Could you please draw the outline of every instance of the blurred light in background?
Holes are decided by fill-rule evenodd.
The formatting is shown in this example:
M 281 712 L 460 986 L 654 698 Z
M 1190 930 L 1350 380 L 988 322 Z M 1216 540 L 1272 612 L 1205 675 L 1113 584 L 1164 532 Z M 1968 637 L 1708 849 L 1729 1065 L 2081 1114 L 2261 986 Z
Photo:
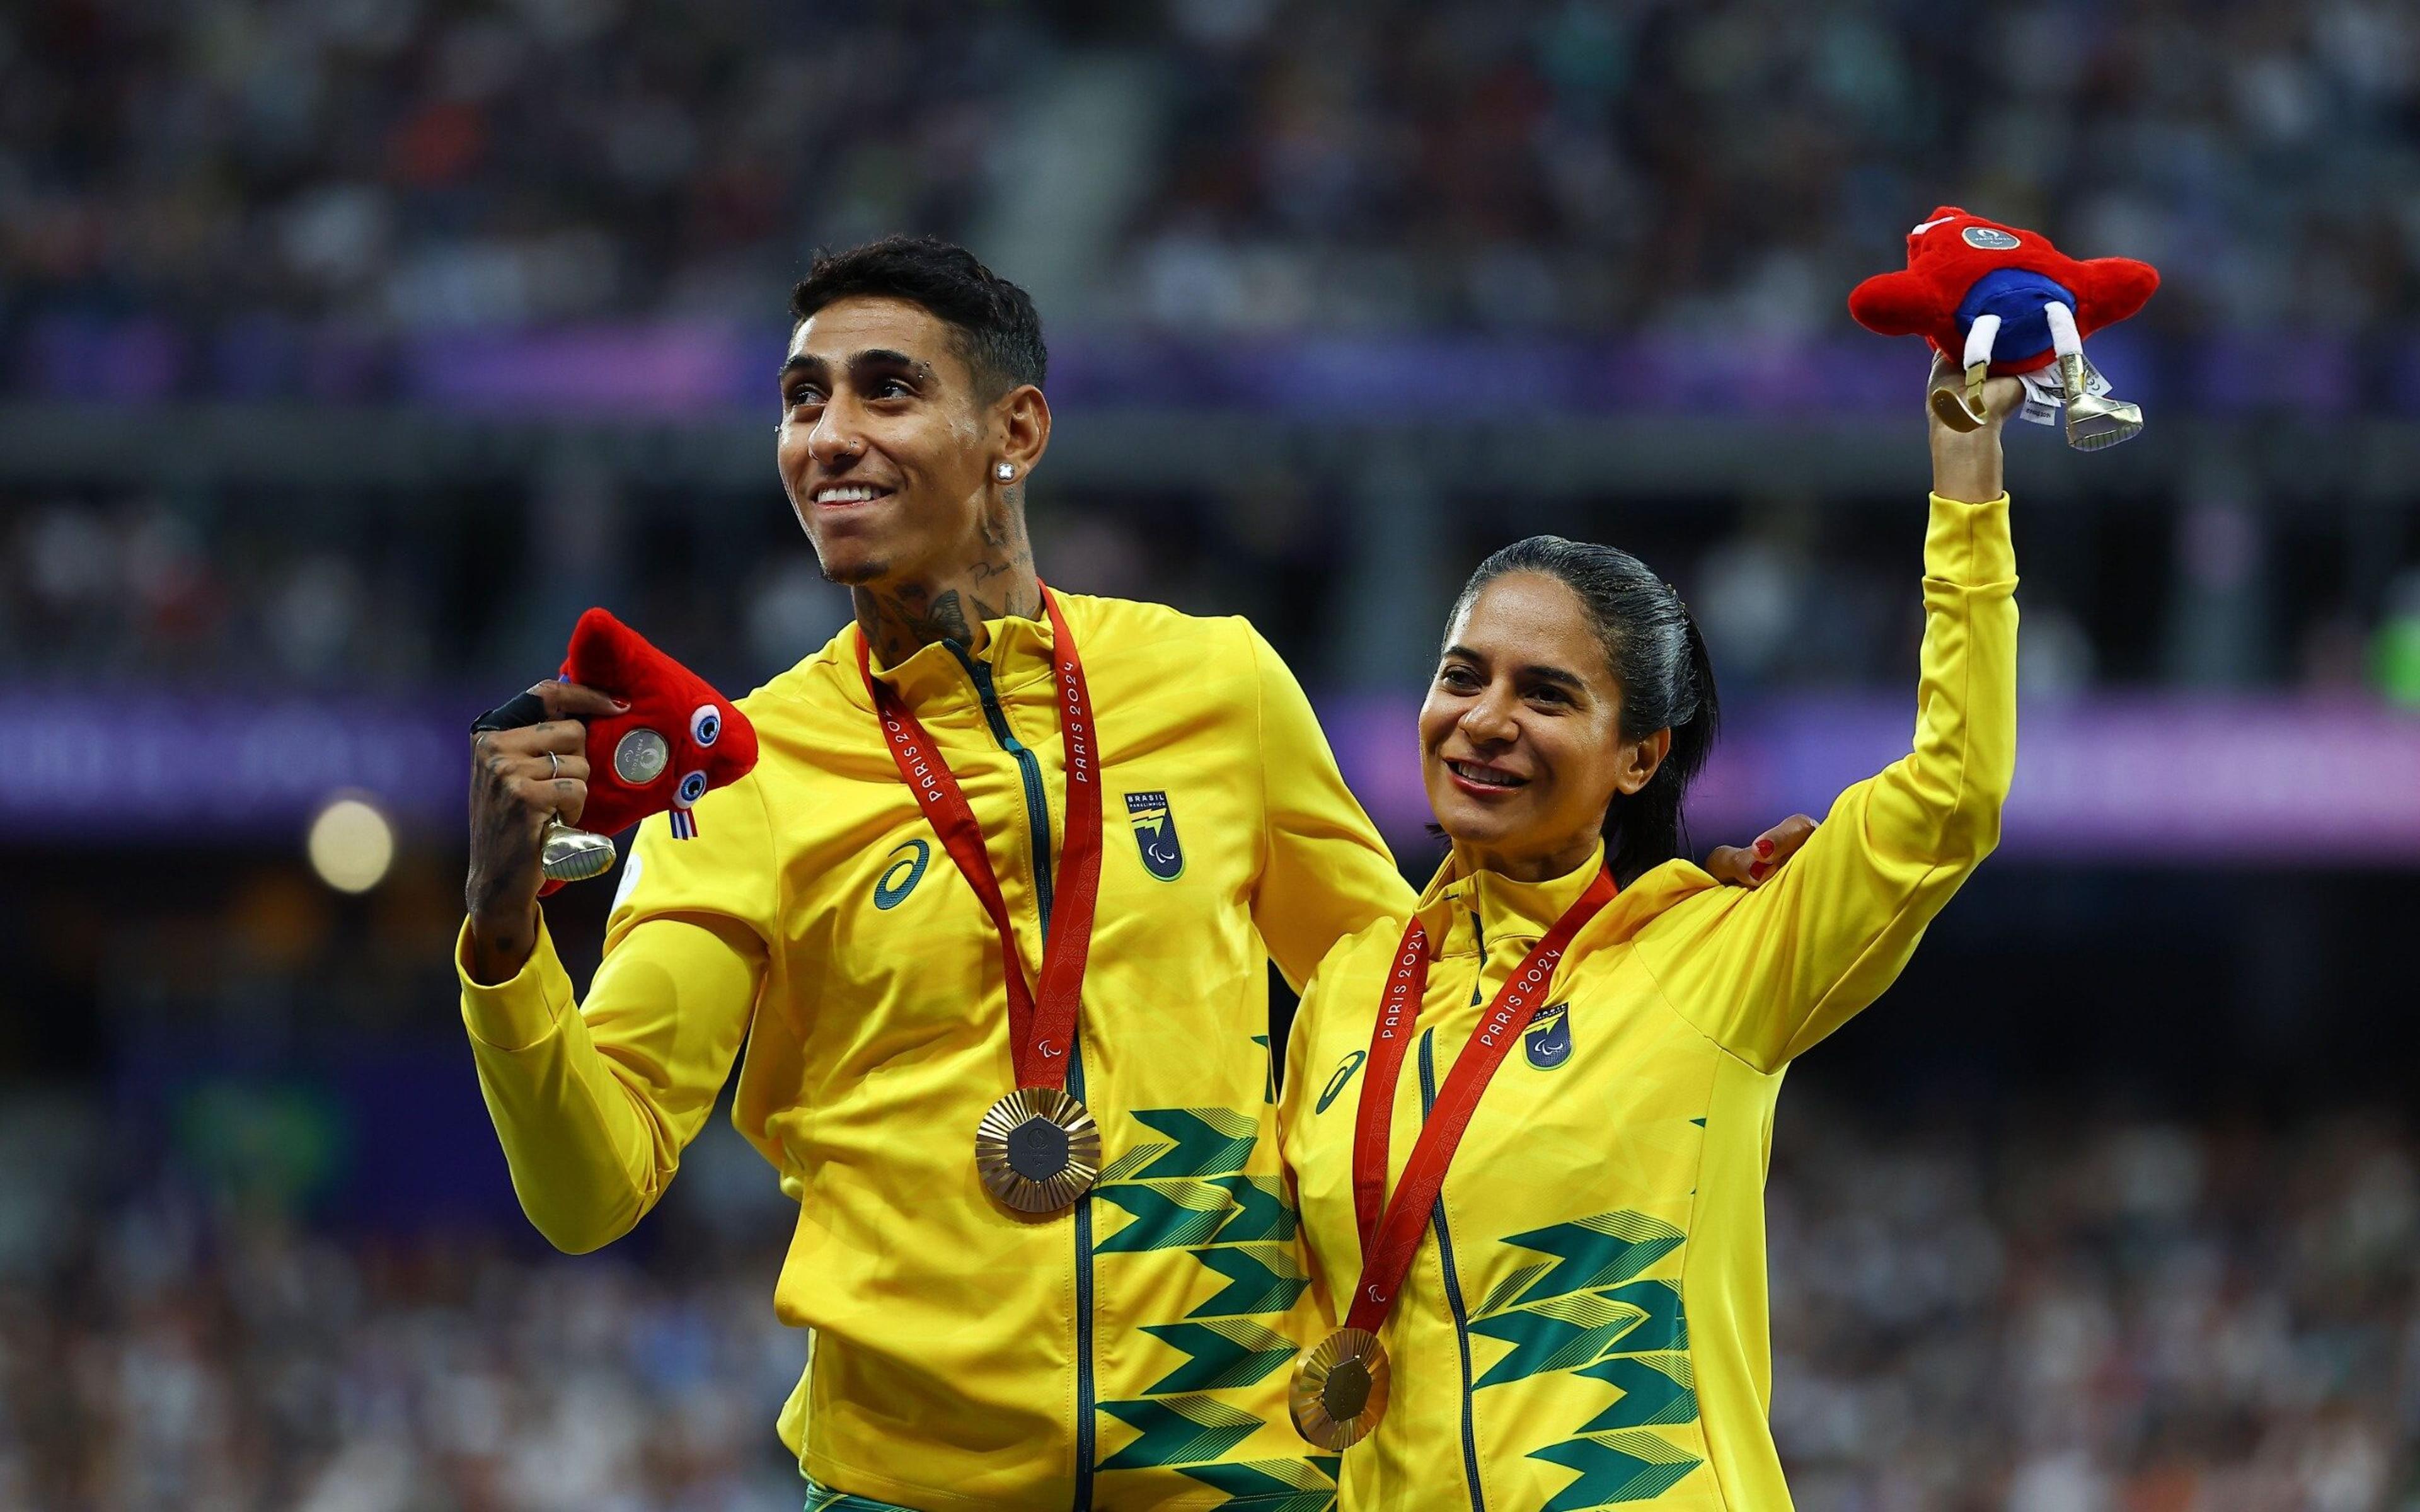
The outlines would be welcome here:
M 307 852 L 312 867 L 322 881 L 338 891 L 358 895 L 377 886 L 387 874 L 396 855 L 394 829 L 386 817 L 374 804 L 360 796 L 341 796 L 327 804 L 313 821 L 307 838 Z

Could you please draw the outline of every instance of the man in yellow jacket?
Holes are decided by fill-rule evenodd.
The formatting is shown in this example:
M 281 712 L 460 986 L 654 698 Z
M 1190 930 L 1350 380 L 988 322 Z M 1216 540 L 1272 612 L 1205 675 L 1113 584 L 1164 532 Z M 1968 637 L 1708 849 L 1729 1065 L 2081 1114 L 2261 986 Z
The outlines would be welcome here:
M 810 1480 L 812 1506 L 958 1509 L 1323 1508 L 1332 1500 L 1334 1459 L 1308 1456 L 1284 1410 L 1287 1366 L 1309 1324 L 1296 1216 L 1280 1175 L 1267 1030 L 1266 963 L 1299 987 L 1332 943 L 1412 902 L 1385 845 L 1348 790 L 1295 679 L 1245 621 L 1197 619 L 1154 605 L 1042 593 L 1024 529 L 1022 488 L 1050 437 L 1040 325 L 1025 294 L 947 244 L 894 238 L 819 261 L 796 294 L 777 458 L 788 496 L 829 576 L 852 587 L 857 623 L 741 702 L 761 741 L 756 770 L 699 801 L 683 839 L 660 817 L 641 825 L 609 922 L 606 956 L 582 1004 L 554 953 L 535 902 L 539 833 L 553 815 L 577 823 L 587 774 L 582 719 L 609 706 L 594 689 L 542 684 L 550 722 L 477 737 L 461 999 L 482 1085 L 526 1213 L 560 1248 L 590 1251 L 628 1232 L 660 1196 L 745 1044 L 734 1118 L 800 1206 L 775 1310 L 813 1334 L 809 1365 L 780 1423 Z M 976 1166 L 975 1128 L 1040 1063 L 1098 1126 L 1100 1165 L 1088 1194 L 1052 1211 L 1009 1207 Z M 1054 912 L 1089 912 L 1077 1014 L 1062 1045 L 1012 995 L 1050 998 Z M 978 855 L 953 854 L 927 778 L 938 765 L 963 796 Z M 1080 866 L 1071 838 L 1071 794 L 1098 808 L 1105 843 Z

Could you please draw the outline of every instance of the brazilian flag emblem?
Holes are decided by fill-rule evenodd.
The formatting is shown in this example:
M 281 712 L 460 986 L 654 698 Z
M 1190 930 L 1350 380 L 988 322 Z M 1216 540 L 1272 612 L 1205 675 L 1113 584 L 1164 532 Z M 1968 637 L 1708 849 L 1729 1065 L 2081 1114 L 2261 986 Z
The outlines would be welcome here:
M 1184 872 L 1184 856 L 1168 795 L 1164 791 L 1130 792 L 1125 795 L 1128 815 L 1146 872 L 1161 881 L 1172 881 Z

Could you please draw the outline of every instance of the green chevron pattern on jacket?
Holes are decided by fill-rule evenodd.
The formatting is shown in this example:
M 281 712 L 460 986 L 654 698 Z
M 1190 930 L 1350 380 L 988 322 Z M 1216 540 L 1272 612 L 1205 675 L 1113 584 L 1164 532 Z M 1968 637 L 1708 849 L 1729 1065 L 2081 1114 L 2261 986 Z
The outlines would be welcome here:
M 810 1478 L 803 1512 L 910 1512 L 895 1504 L 833 1490 Z
M 1258 1137 L 1258 1119 L 1229 1108 L 1135 1109 L 1134 1118 L 1174 1142 L 1133 1175 L 1138 1180 L 1222 1175 L 1242 1169 Z
M 1519 1300 L 1522 1304 L 1631 1280 L 1683 1243 L 1685 1236 L 1681 1230 L 1634 1211 L 1620 1211 L 1510 1236 L 1504 1242 L 1558 1257 Z
M 1604 1294 L 1609 1301 L 1637 1308 L 1644 1315 L 1637 1326 L 1621 1336 L 1619 1353 L 1635 1353 L 1687 1350 L 1689 1337 L 1678 1282 L 1652 1279 L 1612 1288 Z
M 1291 1364 L 1298 1344 L 1248 1315 L 1285 1313 L 1310 1285 L 1293 1244 L 1300 1224 L 1280 1176 L 1249 1174 L 1244 1168 L 1259 1143 L 1260 1120 L 1233 1109 L 1194 1107 L 1136 1110 L 1131 1116 L 1142 1126 L 1108 1165 L 1094 1190 L 1097 1213 L 1128 1215 L 1123 1226 L 1094 1247 L 1099 1257 L 1180 1251 L 1223 1283 L 1183 1320 L 1138 1327 L 1168 1350 L 1164 1371 L 1134 1399 L 1099 1401 L 1096 1410 L 1135 1431 L 1127 1440 L 1112 1427 L 1105 1431 L 1099 1472 L 1170 1467 L 1229 1493 L 1235 1512 L 1326 1512 L 1335 1500 L 1334 1460 L 1287 1459 L 1217 1462 L 1263 1426 L 1263 1418 L 1216 1399 L 1212 1394 L 1261 1386 Z
M 1198 1393 L 1256 1384 L 1291 1361 L 1298 1347 L 1284 1335 L 1242 1319 L 1144 1326 L 1140 1330 L 1189 1356 L 1187 1362 L 1144 1389 L 1147 1396 L 1173 1393 Z
M 1511 1305 L 1513 1298 L 1551 1269 L 1551 1265 L 1543 1264 L 1516 1267 L 1497 1283 L 1475 1311 L 1478 1316 L 1485 1316 L 1499 1312 Z
M 1126 1253 L 1187 1247 L 1209 1242 L 1227 1219 L 1234 1200 L 1223 1185 L 1187 1179 L 1154 1183 L 1124 1183 L 1094 1187 L 1095 1196 L 1133 1215 L 1133 1221 L 1095 1245 L 1095 1254 Z
M 1574 1512 L 1654 1499 L 1680 1482 L 1702 1462 L 1652 1433 L 1635 1431 L 1587 1435 L 1540 1448 L 1528 1457 L 1581 1471 L 1578 1477 L 1544 1505 L 1540 1512 Z
M 1193 1250 L 1193 1258 L 1229 1279 L 1230 1284 L 1187 1314 L 1188 1318 L 1282 1312 L 1292 1306 L 1310 1282 L 1291 1244 L 1254 1244 Z
M 1569 1439 L 1531 1451 L 1528 1457 L 1576 1470 L 1580 1474 L 1546 1504 L 1544 1512 L 1568 1512 L 1655 1499 L 1688 1476 L 1703 1459 L 1649 1429 L 1696 1422 L 1699 1412 L 1679 1284 L 1640 1274 L 1682 1248 L 1683 1231 L 1628 1210 L 1583 1217 L 1514 1235 L 1503 1242 L 1549 1258 L 1515 1267 L 1493 1287 L 1469 1326 L 1470 1334 L 1510 1346 L 1474 1382 L 1474 1391 L 1559 1370 L 1604 1381 L 1620 1394 Z
M 1325 1512 L 1335 1504 L 1340 1459 L 1335 1457 L 1313 1457 L 1304 1459 L 1257 1461 L 1179 1467 L 1180 1473 L 1231 1494 L 1231 1500 L 1220 1506 L 1251 1512 Z
M 1099 1464 L 1100 1471 L 1170 1466 L 1216 1458 L 1250 1435 L 1263 1420 L 1204 1396 L 1191 1395 L 1147 1400 L 1101 1402 L 1100 1408 L 1138 1430 L 1138 1437 Z
M 1295 1239 L 1299 1225 L 1296 1211 L 1287 1199 L 1280 1180 L 1239 1174 L 1220 1179 L 1216 1184 L 1224 1189 L 1235 1206 L 1234 1215 L 1218 1231 L 1217 1242 L 1226 1243 L 1258 1241 L 1282 1241 Z
M 1095 1187 L 1099 1197 L 1130 1214 L 1133 1220 L 1095 1246 L 1095 1253 L 1126 1253 L 1191 1247 L 1210 1242 L 1226 1243 L 1293 1239 L 1297 1231 L 1298 1219 L 1277 1180 L 1237 1173 L 1205 1181 L 1187 1178 L 1110 1183 Z
M 1608 1356 L 1577 1370 L 1575 1374 L 1607 1381 L 1624 1393 L 1615 1403 L 1582 1427 L 1583 1433 L 1691 1422 L 1699 1415 L 1693 1367 L 1685 1352 Z
M 1468 1328 L 1472 1335 L 1509 1343 L 1511 1350 L 1475 1380 L 1474 1391 L 1549 1371 L 1570 1370 L 1596 1360 L 1620 1337 L 1643 1321 L 1641 1310 L 1603 1297 L 1586 1294 L 1545 1300 L 1528 1308 L 1473 1319 Z

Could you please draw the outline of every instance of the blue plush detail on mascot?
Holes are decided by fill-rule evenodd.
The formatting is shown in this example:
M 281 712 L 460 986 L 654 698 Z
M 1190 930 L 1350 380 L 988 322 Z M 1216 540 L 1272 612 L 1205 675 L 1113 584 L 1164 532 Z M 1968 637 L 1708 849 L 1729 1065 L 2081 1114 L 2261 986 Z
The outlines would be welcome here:
M 2053 338 L 2043 307 L 2053 300 L 2074 309 L 2077 297 L 2063 285 L 2035 271 L 2005 267 L 1986 273 L 1978 279 L 1956 308 L 1955 317 L 1962 334 L 1978 316 L 1986 313 L 1998 316 L 2003 322 L 1993 351 L 1998 360 L 2023 363 L 2052 349 Z

